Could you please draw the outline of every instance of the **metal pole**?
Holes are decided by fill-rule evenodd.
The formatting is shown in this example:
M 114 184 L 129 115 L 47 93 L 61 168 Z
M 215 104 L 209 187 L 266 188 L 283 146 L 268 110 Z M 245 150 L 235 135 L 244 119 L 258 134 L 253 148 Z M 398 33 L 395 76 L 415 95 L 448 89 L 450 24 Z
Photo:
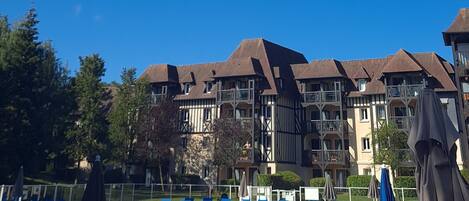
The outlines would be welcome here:
M 111 201 L 112 193 L 112 186 L 114 185 L 110 184 L 109 187 L 109 201 Z
M 123 196 L 124 184 L 121 184 L 121 190 L 120 201 L 123 201 Z
M 150 199 L 153 199 L 153 184 L 150 184 L 150 189 L 151 187 L 150 192 Z
M 191 196 L 192 192 L 192 184 L 189 184 L 189 197 L 193 197 Z
M 56 201 L 57 195 L 57 189 L 58 187 L 59 186 L 55 185 L 54 195 L 54 199 L 52 200 Z
M 135 191 L 135 184 L 131 185 L 133 186 L 132 191 L 132 201 L 134 201 L 134 197 L 135 193 L 134 195 Z
M 401 189 L 402 197 L 402 201 L 405 201 L 404 189 L 402 187 Z
M 302 195 L 301 191 L 302 187 L 300 187 L 299 190 L 299 200 L 301 201 L 302 199 Z
M 231 185 L 229 185 L 229 198 L 232 199 L 231 194 L 232 194 Z
M 70 186 L 69 199 L 69 201 L 72 201 L 72 198 L 73 186 Z
M 351 188 L 349 186 L 348 190 L 349 196 L 349 201 L 353 201 L 352 200 Z
M 47 185 L 43 186 L 46 187 L 44 189 L 43 198 L 47 197 L 46 196 L 47 190 Z
M 3 201 L 4 187 L 4 186 L 3 184 L 1 188 L 0 194 L 1 198 L 0 196 L 0 201 Z
M 172 199 L 172 184 L 170 184 L 170 199 Z M 162 183 L 162 185 L 163 185 L 163 184 Z

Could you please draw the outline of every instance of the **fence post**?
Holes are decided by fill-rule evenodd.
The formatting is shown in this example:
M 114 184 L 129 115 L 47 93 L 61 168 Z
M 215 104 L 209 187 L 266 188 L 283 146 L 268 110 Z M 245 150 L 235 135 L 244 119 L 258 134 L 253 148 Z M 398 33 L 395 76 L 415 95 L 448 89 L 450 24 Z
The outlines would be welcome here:
M 70 186 L 69 199 L 69 201 L 73 201 L 72 200 L 73 186 Z
M 132 184 L 132 201 L 134 201 L 135 189 L 135 184 Z
M 405 201 L 404 189 L 402 187 L 401 189 L 402 197 L 402 201 Z
M 121 190 L 120 201 L 123 201 L 123 196 L 124 184 L 121 184 Z
M 150 186 L 150 199 L 153 199 L 153 183 L 151 183 Z
M 191 199 L 192 195 L 192 184 L 189 184 L 189 196 Z
M 57 187 L 58 188 L 57 184 L 55 185 L 54 196 L 54 201 L 56 201 L 57 195 L 57 189 L 58 191 Z
M 112 194 L 112 190 L 113 184 L 110 184 L 109 187 L 109 201 L 111 201 Z
M 172 186 L 173 186 L 171 182 L 170 187 L 170 199 L 172 199 Z M 163 185 L 163 184 L 162 183 L 162 185 Z
M 352 201 L 352 195 L 351 190 L 352 190 L 349 186 L 348 190 L 349 196 L 349 201 Z
M 299 200 L 301 201 L 302 200 L 302 196 L 301 189 L 303 187 L 299 187 Z
M 232 192 L 231 187 L 233 186 L 229 185 L 229 198 L 232 199 L 232 195 L 231 197 Z

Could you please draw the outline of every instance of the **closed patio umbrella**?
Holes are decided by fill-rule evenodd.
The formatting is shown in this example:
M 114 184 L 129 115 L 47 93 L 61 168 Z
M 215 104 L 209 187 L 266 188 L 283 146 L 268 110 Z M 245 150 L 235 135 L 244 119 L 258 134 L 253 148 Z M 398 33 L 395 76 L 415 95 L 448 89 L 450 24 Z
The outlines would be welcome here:
M 240 185 L 238 195 L 238 197 L 241 199 L 239 200 L 243 200 L 244 197 L 248 196 L 248 194 L 247 183 L 246 178 L 244 171 L 240 181 Z
M 333 184 L 331 179 L 329 175 L 329 174 L 326 173 L 325 179 L 325 183 L 323 195 L 323 200 L 326 201 L 335 201 L 336 199 L 336 193 L 335 193 Z
M 373 173 L 369 184 L 368 190 L 367 197 L 373 200 L 377 200 L 379 198 L 378 183 L 376 176 Z
M 379 200 L 382 201 L 395 201 L 395 200 L 390 182 L 389 176 L 389 172 L 387 168 L 386 167 L 382 167 L 381 170 L 381 176 L 380 191 Z
M 95 161 L 93 164 L 91 172 L 89 176 L 85 191 L 82 198 L 82 201 L 106 201 L 105 196 L 104 181 L 101 164 L 99 155 L 98 157 L 97 155 Z
M 18 172 L 14 187 L 13 188 L 12 197 L 12 201 L 20 201 L 22 200 L 23 190 L 24 178 L 23 167 L 21 166 Z
M 416 114 L 415 119 L 412 125 L 409 137 L 407 142 L 413 155 L 416 166 L 416 173 L 415 171 L 417 193 L 420 201 L 444 201 L 448 200 L 459 201 L 469 201 L 469 189 L 467 184 L 460 173 L 456 161 L 456 152 L 457 148 L 454 142 L 459 138 L 459 134 L 444 109 L 439 98 L 433 90 L 429 89 L 424 89 L 420 94 L 418 98 Z

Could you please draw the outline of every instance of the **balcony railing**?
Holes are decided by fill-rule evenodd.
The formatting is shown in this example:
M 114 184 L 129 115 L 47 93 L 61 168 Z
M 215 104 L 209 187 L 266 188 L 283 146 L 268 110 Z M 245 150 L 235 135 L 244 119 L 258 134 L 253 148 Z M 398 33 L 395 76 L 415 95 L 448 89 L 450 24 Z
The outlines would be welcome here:
M 237 162 L 240 163 L 253 163 L 260 160 L 261 154 L 259 150 L 255 149 L 252 147 L 246 147 L 248 148 L 243 148 L 241 154 Z M 254 150 L 254 159 L 252 154 L 253 153 Z
M 311 120 L 306 122 L 306 133 L 338 133 L 345 132 L 346 128 L 347 122 L 343 120 Z
M 217 91 L 217 101 L 220 102 L 249 102 L 253 100 L 254 98 L 254 90 L 252 89 L 229 89 L 225 90 L 221 90 Z
M 156 105 L 160 103 L 164 100 L 165 100 L 167 96 L 165 95 L 167 94 L 151 94 L 150 98 L 150 102 L 151 104 Z
M 409 131 L 412 125 L 414 118 L 413 116 L 391 116 L 390 115 L 389 120 L 394 123 L 399 130 L 402 130 Z
M 387 97 L 392 99 L 395 98 L 412 98 L 417 96 L 424 87 L 424 85 L 422 84 L 416 84 L 414 85 L 388 85 L 387 88 Z
M 314 164 L 319 164 L 330 163 L 341 164 L 345 163 L 347 158 L 346 155 L 347 151 L 345 150 L 312 150 L 311 153 L 311 163 Z
M 458 67 L 467 68 L 469 68 L 469 51 L 465 50 L 463 51 L 459 50 L 458 52 L 457 50 Z
M 302 98 L 304 103 L 313 103 L 336 102 L 340 102 L 340 98 L 341 94 L 340 91 L 336 90 L 334 91 L 311 91 L 303 92 L 302 94 Z

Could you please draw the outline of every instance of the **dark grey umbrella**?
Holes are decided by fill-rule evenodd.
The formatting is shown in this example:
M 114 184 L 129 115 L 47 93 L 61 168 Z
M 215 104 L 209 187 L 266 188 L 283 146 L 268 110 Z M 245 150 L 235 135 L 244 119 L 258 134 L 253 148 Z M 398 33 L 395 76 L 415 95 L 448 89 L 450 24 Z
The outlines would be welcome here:
M 469 201 L 469 188 L 460 173 L 456 161 L 456 150 L 455 141 L 458 139 L 459 135 L 441 104 L 440 100 L 433 90 L 429 89 L 424 89 L 420 94 L 418 98 L 417 111 L 410 133 L 407 143 L 412 151 L 416 165 L 416 172 L 415 172 L 417 192 L 420 201 L 445 201 L 449 200 L 456 201 Z
M 22 200 L 23 190 L 24 178 L 23 167 L 21 166 L 18 172 L 17 176 L 13 190 L 12 195 L 12 201 L 20 201 Z
M 240 181 L 240 185 L 238 195 L 238 196 L 241 200 L 243 197 L 249 196 L 248 195 L 247 183 L 246 178 L 244 171 Z
M 106 201 L 105 196 L 104 181 L 101 164 L 99 156 L 96 156 L 96 159 L 92 166 L 92 169 L 89 177 L 88 180 L 85 191 L 82 198 L 82 201 Z
M 373 174 L 370 181 L 368 189 L 367 197 L 373 200 L 377 200 L 379 198 L 378 183 L 376 176 Z
M 335 201 L 336 199 L 336 194 L 334 190 L 334 185 L 333 187 L 332 181 L 329 175 L 326 172 L 325 181 L 324 191 L 322 196 L 324 201 Z

